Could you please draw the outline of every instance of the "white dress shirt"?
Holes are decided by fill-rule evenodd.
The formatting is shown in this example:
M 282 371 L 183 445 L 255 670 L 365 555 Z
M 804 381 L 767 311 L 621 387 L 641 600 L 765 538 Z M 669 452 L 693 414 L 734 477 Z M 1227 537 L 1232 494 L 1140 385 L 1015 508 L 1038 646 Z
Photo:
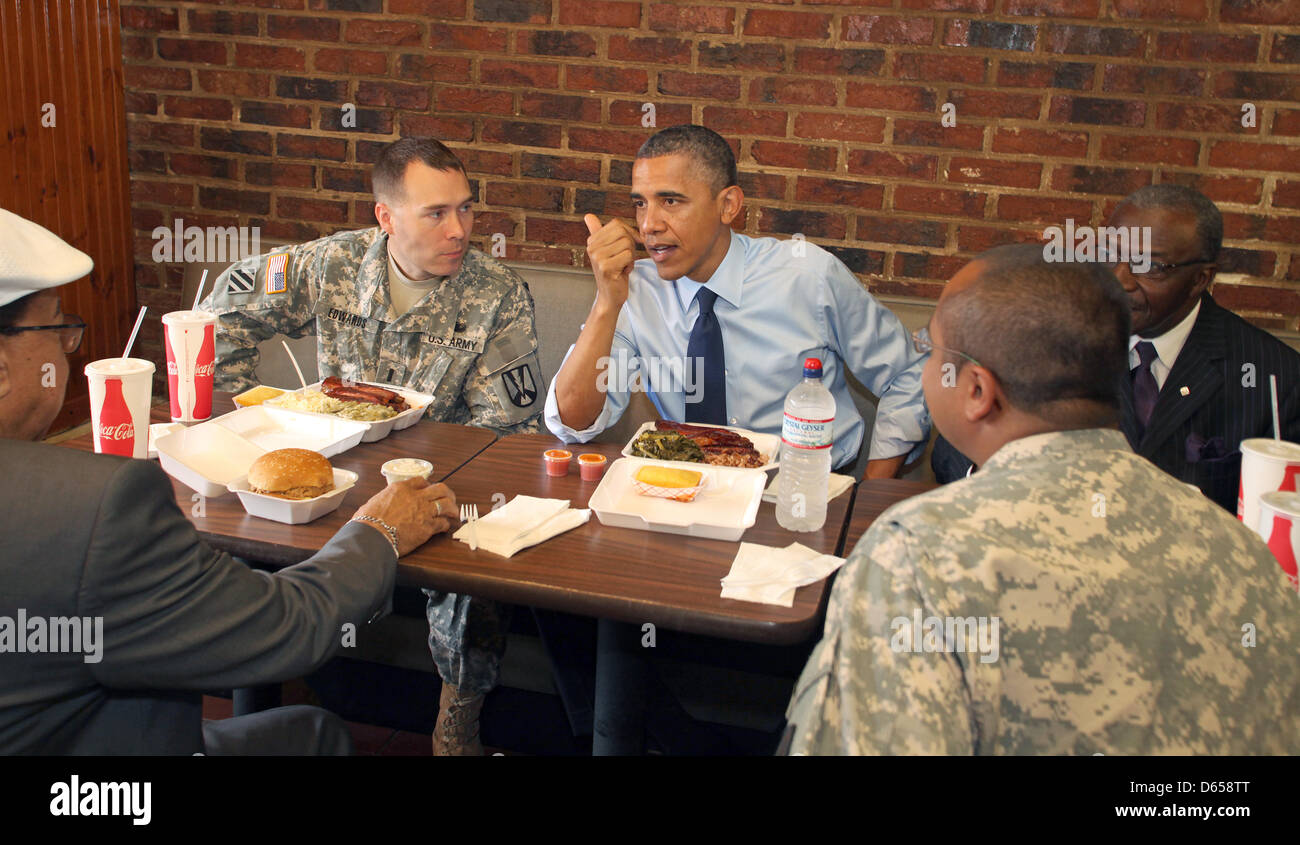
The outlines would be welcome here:
M 753 238 L 733 233 L 729 250 L 707 285 L 718 294 L 714 309 L 724 337 L 727 424 L 780 435 L 786 394 L 801 381 L 804 358 L 812 356 L 823 360 L 823 382 L 836 401 L 831 466 L 850 464 L 862 444 L 865 424 L 852 399 L 845 376 L 846 367 L 879 399 L 871 440 L 869 458 L 918 457 L 928 440 L 930 421 L 920 382 L 925 356 L 915 353 L 909 335 L 895 314 L 879 304 L 844 265 L 828 251 L 803 241 Z M 545 420 L 550 431 L 565 442 L 586 442 L 618 421 L 629 401 L 629 390 L 621 388 L 634 372 L 649 380 L 648 395 L 665 420 L 685 420 L 686 393 L 681 382 L 670 384 L 659 364 L 647 365 L 649 359 L 685 361 L 689 337 L 700 309 L 694 298 L 703 283 L 684 277 L 669 282 L 660 277 L 652 259 L 637 260 L 630 279 L 629 297 L 619 316 L 611 354 L 613 371 L 624 361 L 623 379 L 610 376 L 604 408 L 591 426 L 579 432 L 560 421 L 553 378 L 546 399 Z
M 1130 335 L 1129 350 L 1130 372 L 1140 364 L 1140 359 L 1136 349 L 1137 344 L 1144 339 L 1150 341 L 1156 349 L 1157 357 L 1151 364 L 1151 371 L 1156 381 L 1158 389 L 1163 389 L 1164 383 L 1188 337 L 1199 312 L 1200 304 L 1199 299 L 1191 312 L 1175 326 L 1160 336 L 1153 338 L 1143 338 L 1137 335 Z

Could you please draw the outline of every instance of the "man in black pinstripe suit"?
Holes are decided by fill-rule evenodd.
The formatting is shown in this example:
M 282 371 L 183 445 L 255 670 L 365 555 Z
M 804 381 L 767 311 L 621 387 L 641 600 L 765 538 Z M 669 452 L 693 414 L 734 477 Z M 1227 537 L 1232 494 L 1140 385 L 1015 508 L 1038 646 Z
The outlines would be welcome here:
M 1143 187 L 1124 199 L 1107 222 L 1110 227 L 1150 227 L 1150 264 L 1145 273 L 1122 261 L 1110 264 L 1131 300 L 1130 377 L 1121 385 L 1121 428 L 1135 451 L 1171 474 L 1194 485 L 1227 510 L 1236 513 L 1241 457 L 1238 444 L 1245 438 L 1273 436 L 1269 376 L 1277 376 L 1282 438 L 1300 443 L 1300 355 L 1276 338 L 1217 305 L 1207 290 L 1215 276 L 1223 229 L 1221 215 L 1212 202 L 1197 190 L 1176 184 Z M 971 463 L 940 438 L 931 457 L 937 480 L 945 483 L 964 476 Z

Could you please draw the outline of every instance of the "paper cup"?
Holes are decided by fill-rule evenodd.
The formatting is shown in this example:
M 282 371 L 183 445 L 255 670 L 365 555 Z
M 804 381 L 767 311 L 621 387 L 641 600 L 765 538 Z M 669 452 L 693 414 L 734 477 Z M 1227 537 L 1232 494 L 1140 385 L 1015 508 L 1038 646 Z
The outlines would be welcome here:
M 429 461 L 411 458 L 400 458 L 388 461 L 381 466 L 381 472 L 386 479 L 389 486 L 413 478 L 422 478 L 427 480 L 434 468 Z
M 177 422 L 194 422 L 211 418 L 215 359 L 214 339 L 216 315 L 202 311 L 176 311 L 162 315 L 172 421 Z
M 1262 493 L 1280 491 L 1297 491 L 1296 477 L 1300 472 L 1300 445 L 1286 441 L 1263 438 L 1254 438 L 1241 441 L 1240 450 L 1242 455 L 1237 516 L 1248 527 L 1256 529 L 1259 518 L 1259 499 Z
M 1259 501 L 1259 518 L 1257 530 L 1268 545 L 1283 570 L 1291 580 L 1293 587 L 1300 585 L 1297 573 L 1297 552 L 1300 548 L 1300 494 L 1293 492 L 1270 492 L 1262 494 Z
M 88 383 L 95 452 L 145 459 L 148 455 L 148 440 L 154 364 L 146 360 L 130 358 L 110 358 L 87 363 L 84 370 Z
M 572 453 L 566 450 L 556 449 L 545 450 L 544 457 L 547 475 L 555 477 L 561 477 L 568 475 Z

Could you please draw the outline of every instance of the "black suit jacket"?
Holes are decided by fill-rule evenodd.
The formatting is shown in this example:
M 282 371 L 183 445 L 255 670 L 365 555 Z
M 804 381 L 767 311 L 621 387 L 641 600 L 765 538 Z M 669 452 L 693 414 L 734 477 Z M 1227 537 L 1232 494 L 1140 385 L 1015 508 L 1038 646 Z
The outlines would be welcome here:
M 1231 513 L 1236 513 L 1241 461 L 1240 442 L 1248 438 L 1273 436 L 1269 375 L 1277 376 L 1282 438 L 1300 443 L 1300 355 L 1281 341 L 1219 306 L 1207 292 L 1202 297 L 1199 315 L 1160 392 L 1147 429 L 1139 440 L 1130 379 L 1123 380 L 1121 428 L 1135 451 L 1184 482 L 1191 483 Z
M 85 653 L 15 651 L 11 642 L 0 647 L 0 754 L 191 754 L 202 750 L 200 691 L 279 681 L 311 672 L 337 651 L 343 622 L 363 625 L 376 612 L 390 607 L 397 560 L 384 535 L 365 524 L 349 523 L 314 557 L 274 574 L 259 572 L 207 546 L 177 506 L 170 481 L 154 462 L 88 454 L 68 448 L 0 439 L 0 618 L 102 618 L 98 660 L 87 662 Z
M 1200 312 L 1162 388 L 1147 429 L 1139 440 L 1130 378 L 1121 380 L 1121 428 L 1134 451 L 1174 476 L 1201 489 L 1210 498 L 1235 515 L 1241 465 L 1240 442 L 1245 438 L 1273 436 L 1269 375 L 1277 375 L 1282 438 L 1300 443 L 1300 353 L 1219 305 L 1207 293 L 1202 296 Z M 932 453 L 932 466 L 941 484 L 962 478 L 971 463 L 940 436 Z

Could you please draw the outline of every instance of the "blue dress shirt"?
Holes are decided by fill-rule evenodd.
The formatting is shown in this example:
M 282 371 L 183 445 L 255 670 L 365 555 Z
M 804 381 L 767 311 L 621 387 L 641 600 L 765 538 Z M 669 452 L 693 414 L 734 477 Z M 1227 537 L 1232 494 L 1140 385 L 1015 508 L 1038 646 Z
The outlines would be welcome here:
M 900 319 L 876 301 L 844 265 L 825 249 L 803 241 L 748 237 L 733 233 L 727 255 L 706 284 L 719 295 L 714 308 L 724 336 L 729 424 L 779 436 L 786 394 L 801 381 L 804 358 L 817 357 L 823 361 L 823 381 L 837 402 L 831 463 L 835 468 L 853 462 L 861 447 L 865 425 L 850 395 L 844 371 L 847 366 L 879 400 L 869 453 L 870 459 L 889 458 L 908 453 L 910 461 L 920 456 L 929 436 L 930 419 L 922 393 L 921 372 L 926 357 L 915 352 Z M 548 429 L 566 443 L 586 442 L 618 421 L 627 405 L 630 389 L 645 389 L 663 418 L 682 422 L 694 382 L 684 366 L 688 340 L 699 310 L 694 297 L 703 283 L 683 277 L 673 281 L 662 280 L 652 259 L 637 260 L 630 277 L 629 298 L 620 311 L 605 382 L 606 404 L 591 426 L 579 432 L 560 421 L 553 378 L 544 409 Z

